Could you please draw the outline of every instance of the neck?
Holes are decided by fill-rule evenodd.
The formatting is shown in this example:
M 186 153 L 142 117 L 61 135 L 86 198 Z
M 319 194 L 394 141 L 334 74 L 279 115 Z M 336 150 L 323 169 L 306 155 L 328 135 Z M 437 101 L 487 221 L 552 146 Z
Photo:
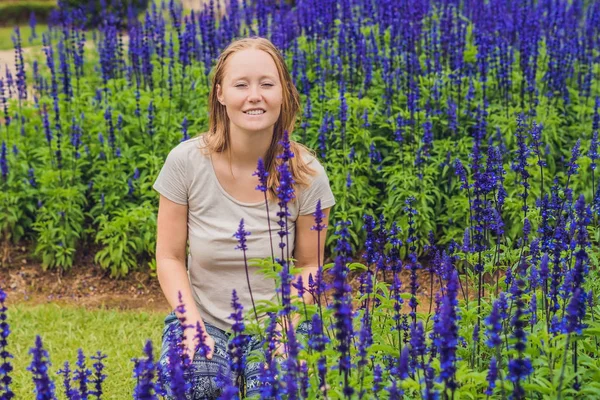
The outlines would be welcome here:
M 256 169 L 257 163 L 259 158 L 265 158 L 273 137 L 273 126 L 265 131 L 251 132 L 237 130 L 233 127 L 230 127 L 231 163 L 241 169 Z

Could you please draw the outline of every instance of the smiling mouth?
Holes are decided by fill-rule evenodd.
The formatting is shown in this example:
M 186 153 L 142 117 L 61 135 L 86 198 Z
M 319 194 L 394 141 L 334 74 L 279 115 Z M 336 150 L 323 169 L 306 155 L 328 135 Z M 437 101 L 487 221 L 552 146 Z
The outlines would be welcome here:
M 266 113 L 266 111 L 261 109 L 259 110 L 252 110 L 244 111 L 245 114 L 250 115 L 261 115 L 265 113 Z

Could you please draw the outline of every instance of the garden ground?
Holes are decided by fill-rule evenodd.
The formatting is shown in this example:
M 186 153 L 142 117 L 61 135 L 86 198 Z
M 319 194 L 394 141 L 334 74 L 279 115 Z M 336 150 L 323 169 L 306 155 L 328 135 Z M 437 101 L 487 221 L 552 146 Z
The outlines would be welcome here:
M 157 279 L 146 272 L 134 272 L 122 279 L 110 279 L 107 272 L 90 262 L 84 260 L 70 271 L 66 272 L 56 271 L 43 271 L 40 265 L 26 259 L 27 250 L 24 246 L 11 249 L 12 261 L 10 266 L 0 269 L 0 285 L 7 293 L 8 306 L 18 303 L 32 305 L 54 303 L 69 305 L 84 306 L 91 309 L 104 308 L 168 313 L 170 308 L 161 290 Z
M 151 275 L 148 270 L 132 272 L 124 278 L 112 279 L 108 271 L 104 271 L 92 261 L 91 256 L 82 256 L 75 262 L 76 266 L 69 271 L 56 270 L 44 271 L 40 264 L 27 258 L 28 251 L 25 246 L 17 246 L 10 249 L 11 259 L 7 267 L 0 267 L 0 287 L 7 292 L 7 305 L 19 304 L 33 306 L 41 304 L 53 304 L 71 306 L 82 306 L 88 309 L 109 309 L 153 312 L 167 314 L 171 309 L 162 292 L 157 278 Z M 429 307 L 429 274 L 423 270 L 419 274 L 420 287 L 418 297 L 420 301 L 419 309 L 426 312 Z M 349 282 L 355 293 L 359 288 L 358 273 L 352 273 L 349 277 Z M 409 272 L 404 270 L 401 276 L 404 291 L 408 290 Z M 435 282 L 433 294 L 439 289 Z M 377 280 L 383 279 L 380 272 Z

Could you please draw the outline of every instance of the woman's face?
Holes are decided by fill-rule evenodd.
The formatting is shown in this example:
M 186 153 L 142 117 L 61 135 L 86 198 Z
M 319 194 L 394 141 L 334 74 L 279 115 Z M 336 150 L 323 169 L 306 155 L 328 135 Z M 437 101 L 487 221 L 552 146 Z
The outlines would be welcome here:
M 247 49 L 233 53 L 226 62 L 224 74 L 221 84 L 217 84 L 217 96 L 219 100 L 225 107 L 231 124 L 230 128 L 248 132 L 260 132 L 269 131 L 272 135 L 272 130 L 280 115 L 283 98 L 282 87 L 275 62 L 268 53 L 257 49 Z

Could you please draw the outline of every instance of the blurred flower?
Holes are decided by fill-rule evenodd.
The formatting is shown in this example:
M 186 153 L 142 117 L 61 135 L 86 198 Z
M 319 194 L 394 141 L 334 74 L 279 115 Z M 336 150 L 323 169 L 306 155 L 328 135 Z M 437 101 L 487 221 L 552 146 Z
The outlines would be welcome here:
M 496 358 L 493 355 L 490 360 L 487 377 L 488 386 L 485 392 L 486 396 L 493 396 L 494 392 L 494 388 L 496 387 L 496 381 L 498 373 L 498 367 Z
M 243 309 L 238 297 L 235 288 L 232 292 L 232 300 L 231 304 L 233 311 L 229 318 L 233 320 L 232 330 L 233 334 L 233 338 L 228 342 L 228 352 L 230 356 L 230 364 L 231 370 L 235 375 L 242 374 L 245 368 L 246 362 L 244 351 L 249 341 L 249 336 L 244 335 L 245 326 L 243 320 Z
M 456 311 L 458 288 L 458 278 L 457 271 L 453 270 L 450 274 L 450 278 L 447 284 L 445 295 L 442 298 L 441 306 L 438 315 L 438 319 L 434 324 L 434 331 L 435 335 L 434 344 L 438 347 L 439 353 L 441 372 L 440 370 L 439 380 L 444 381 L 446 388 L 453 392 L 457 387 L 455 380 L 456 368 L 456 351 L 458 344 L 458 326 L 457 322 L 459 318 Z
M 0 170 L 2 177 L 4 181 L 7 181 L 9 169 L 8 170 L 7 149 L 6 143 L 3 139 L 0 151 Z
M 136 378 L 136 385 L 134 389 L 133 396 L 135 400 L 158 400 L 155 390 L 155 385 L 154 381 L 156 374 L 156 365 L 154 361 L 152 343 L 149 339 L 144 347 L 145 358 L 135 358 L 131 360 L 134 362 L 134 378 Z
M 189 139 L 188 130 L 188 121 L 186 117 L 185 116 L 182 122 L 182 137 L 181 142 L 185 141 Z

